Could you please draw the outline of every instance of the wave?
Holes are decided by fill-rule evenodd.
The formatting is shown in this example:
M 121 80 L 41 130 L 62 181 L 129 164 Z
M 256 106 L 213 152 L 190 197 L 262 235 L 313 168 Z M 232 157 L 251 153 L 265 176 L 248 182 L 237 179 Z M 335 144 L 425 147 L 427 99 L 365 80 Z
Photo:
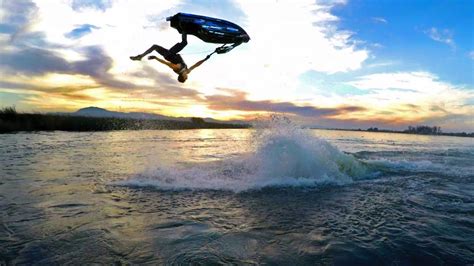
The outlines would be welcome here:
M 127 180 L 121 181 L 116 184 L 128 186 L 150 186 L 165 190 L 194 189 L 227 190 L 238 192 L 272 186 L 316 186 L 324 184 L 347 184 L 370 175 L 366 166 L 351 155 L 342 152 L 328 142 L 313 135 L 309 129 L 304 129 L 283 117 L 273 116 L 271 120 L 256 123 L 255 132 L 251 138 L 249 145 L 256 147 L 254 151 L 231 158 L 213 162 L 199 163 L 185 163 L 169 166 L 160 165 L 152 167 Z
M 474 168 L 471 163 L 464 165 L 458 162 L 451 164 L 448 162 L 436 162 L 432 160 L 420 160 L 400 159 L 402 158 L 394 159 L 380 158 L 378 159 L 363 160 L 366 166 L 372 170 L 372 172 L 378 172 L 384 174 L 384 175 L 393 174 L 399 175 L 412 174 L 428 173 L 453 177 L 471 177 L 474 170 Z

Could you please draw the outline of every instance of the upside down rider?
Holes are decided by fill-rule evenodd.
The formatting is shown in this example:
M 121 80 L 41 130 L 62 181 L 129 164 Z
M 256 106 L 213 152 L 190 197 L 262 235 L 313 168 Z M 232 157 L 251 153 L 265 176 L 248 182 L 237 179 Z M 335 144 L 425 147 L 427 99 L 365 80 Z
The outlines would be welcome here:
M 155 56 L 149 56 L 148 59 L 151 60 L 156 60 L 166 65 L 171 68 L 174 72 L 178 74 L 178 81 L 184 83 L 187 79 L 189 74 L 192 70 L 196 68 L 209 59 L 212 54 L 208 55 L 203 59 L 195 63 L 195 64 L 188 68 L 186 64 L 183 59 L 179 53 L 187 44 L 187 34 L 183 32 L 182 37 L 182 41 L 176 44 L 169 49 L 164 48 L 161 46 L 154 44 L 147 50 L 141 54 L 135 56 L 131 56 L 130 59 L 140 61 L 144 57 L 154 51 L 158 52 L 165 60 L 162 59 Z

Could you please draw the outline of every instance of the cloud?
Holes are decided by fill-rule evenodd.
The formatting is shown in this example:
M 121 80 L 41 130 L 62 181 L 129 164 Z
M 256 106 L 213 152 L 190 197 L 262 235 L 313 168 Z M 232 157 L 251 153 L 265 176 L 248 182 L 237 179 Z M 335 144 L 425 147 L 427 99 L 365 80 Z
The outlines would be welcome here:
M 327 73 L 344 72 L 360 68 L 362 63 L 368 56 L 368 52 L 363 49 L 357 49 L 353 42 L 353 33 L 337 29 L 338 18 L 331 13 L 332 8 L 343 3 L 337 2 L 328 2 L 320 5 L 312 0 L 293 1 L 257 1 L 242 0 L 238 2 L 247 17 L 248 25 L 247 29 L 252 39 L 253 56 L 268 65 L 271 70 L 288 69 L 288 65 L 295 65 L 294 69 L 298 74 L 310 70 Z
M 47 41 L 45 32 L 39 30 L 35 27 L 41 17 L 40 10 L 36 4 L 29 0 L 19 0 L 17 1 L 7 1 L 1 2 L 0 7 L 0 50 L 15 50 L 15 48 L 30 47 L 43 48 L 47 47 L 52 48 L 64 48 L 64 45 L 60 44 L 52 44 Z
M 143 110 L 178 115 L 187 115 L 200 110 L 205 116 L 226 117 L 269 112 L 281 112 L 307 119 L 315 118 L 327 122 L 368 123 L 375 121 L 399 124 L 417 121 L 426 121 L 430 117 L 469 117 L 474 100 L 469 88 L 444 82 L 432 73 L 422 71 L 408 72 L 380 73 L 353 78 L 364 66 L 373 71 L 386 69 L 393 63 L 382 58 L 365 64 L 376 44 L 357 41 L 357 33 L 341 29 L 339 25 L 340 18 L 333 12 L 335 7 L 346 4 L 345 0 L 307 0 L 289 1 L 263 0 L 259 1 L 243 0 L 210 1 L 172 0 L 162 1 L 157 5 L 156 0 L 132 1 L 124 0 L 90 1 L 67 0 L 63 1 L 2 1 L 0 29 L 0 90 L 16 91 L 27 94 L 27 103 L 37 108 L 73 108 L 88 105 L 100 105 L 113 110 L 117 105 L 129 110 Z M 176 31 L 163 18 L 179 10 L 229 19 L 242 26 L 251 36 L 251 41 L 226 54 L 216 56 L 194 71 L 186 84 L 177 83 L 175 75 L 165 66 L 156 62 L 133 62 L 127 57 L 143 51 L 155 43 L 168 48 L 180 39 Z M 191 36 L 183 55 L 189 65 L 205 56 L 196 52 L 211 50 L 216 47 Z M 453 35 L 447 30 L 433 28 L 424 32 L 432 39 L 454 47 Z M 310 82 L 306 79 L 308 72 L 321 75 Z M 368 18 L 377 23 L 386 23 L 385 17 Z M 222 91 L 215 88 L 238 88 L 243 91 Z M 317 79 L 332 80 L 330 87 Z M 353 93 L 338 93 L 337 89 Z M 341 84 L 340 77 L 349 82 Z
M 110 0 L 73 0 L 71 4 L 73 10 L 80 11 L 84 9 L 90 8 L 99 10 L 104 11 L 112 6 L 112 1 Z
M 132 73 L 132 76 L 145 78 L 154 82 L 149 85 L 143 85 L 125 80 L 121 80 L 111 73 L 114 61 L 100 46 L 81 47 L 76 49 L 81 59 L 72 61 L 64 59 L 56 49 L 43 49 L 22 45 L 16 45 L 14 49 L 0 49 L 0 73 L 8 80 L 3 81 L 0 88 L 17 89 L 17 93 L 21 94 L 31 90 L 41 92 L 29 98 L 47 97 L 51 99 L 57 99 L 61 96 L 58 102 L 58 107 L 62 105 L 60 101 L 67 98 L 71 100 L 75 96 L 79 99 L 96 99 L 89 95 L 80 94 L 76 92 L 101 87 L 108 87 L 109 94 L 112 90 L 133 93 L 133 90 L 149 91 L 148 95 L 155 98 L 180 100 L 193 99 L 199 99 L 199 93 L 193 89 L 180 87 L 169 75 L 159 72 L 145 64 L 141 64 L 139 70 Z M 77 75 L 81 75 L 92 80 L 86 85 L 77 86 Z M 58 87 L 57 81 L 71 81 Z M 32 104 L 39 104 L 41 100 L 28 101 Z M 46 48 L 54 45 L 47 43 Z M 54 104 L 49 101 L 48 107 Z M 58 78 L 49 79 L 53 75 Z M 10 82 L 16 78 L 17 82 Z
M 96 80 L 98 84 L 115 88 L 131 88 L 136 86 L 131 83 L 118 80 L 108 72 L 112 66 L 112 59 L 106 55 L 100 47 L 92 46 L 83 48 L 83 54 L 86 58 L 80 61 L 70 62 L 64 59 L 57 53 L 44 49 L 26 47 L 22 49 L 18 49 L 13 51 L 0 51 L 0 56 L 2 59 L 0 62 L 0 72 L 16 75 L 20 74 L 29 75 L 44 75 L 50 73 L 63 73 L 87 75 Z
M 96 87 L 106 87 L 111 89 L 128 91 L 133 90 L 148 90 L 153 96 L 168 99 L 199 99 L 199 93 L 195 90 L 178 86 L 175 81 L 168 76 L 145 65 L 140 71 L 135 72 L 132 76 L 139 77 L 151 77 L 155 85 L 138 85 L 132 82 L 119 80 L 109 73 L 113 63 L 112 58 L 108 57 L 100 47 L 93 46 L 83 48 L 84 59 L 79 61 L 69 62 L 63 59 L 53 52 L 47 50 L 33 49 L 27 49 L 11 54 L 0 54 L 3 59 L 0 68 L 4 73 L 8 71 L 10 75 L 17 75 L 29 77 L 30 81 L 36 82 L 34 77 L 46 77 L 54 73 L 62 73 L 63 78 L 59 79 L 60 80 L 70 79 L 72 84 L 63 86 L 61 90 L 68 90 L 72 91 L 88 89 Z M 21 83 L 8 82 L 6 81 L 1 83 L 2 87 L 33 89 L 46 92 L 58 92 L 58 87 L 54 84 L 59 82 L 57 78 L 47 85 L 38 86 L 30 83 L 26 79 Z M 91 78 L 94 82 L 86 86 L 79 86 L 74 83 L 74 76 L 80 75 Z
M 474 115 L 474 111 L 469 114 L 448 114 L 441 116 L 436 116 L 429 118 L 425 121 L 429 125 L 434 125 L 441 126 L 443 131 L 448 132 L 453 131 L 462 132 L 460 131 L 467 132 L 474 132 L 474 121 L 473 117 Z
M 211 87 L 236 87 L 241 88 L 253 96 L 263 99 L 271 94 L 275 98 L 284 98 L 295 89 L 294 84 L 298 84 L 301 75 L 311 70 L 323 73 L 349 72 L 361 68 L 362 64 L 368 57 L 369 51 L 356 45 L 354 33 L 348 31 L 340 30 L 337 26 L 339 18 L 331 13 L 335 5 L 344 4 L 339 1 L 327 1 L 323 4 L 312 0 L 286 1 L 262 0 L 263 1 L 235 0 L 237 4 L 245 15 L 245 19 L 235 22 L 243 27 L 251 37 L 250 43 L 242 45 L 226 55 L 213 58 L 214 63 L 204 66 L 207 71 L 193 74 L 193 79 L 207 84 Z M 229 73 L 239 73 L 230 75 Z
M 372 17 L 372 21 L 374 21 L 376 23 L 387 24 L 388 22 L 385 18 L 381 17 Z
M 469 57 L 473 60 L 474 60 L 474 51 L 470 51 L 468 54 Z
M 98 83 L 104 86 L 113 88 L 130 89 L 136 86 L 132 83 L 118 80 L 112 75 L 109 72 L 112 66 L 113 62 L 112 58 L 106 55 L 104 51 L 101 47 L 95 46 L 91 46 L 89 47 L 83 48 L 86 59 L 79 61 L 73 62 L 71 63 L 73 71 L 72 73 L 78 73 L 92 77 Z
M 454 85 L 443 81 L 437 76 L 428 72 L 396 72 L 392 73 L 380 73 L 362 76 L 353 81 L 346 83 L 360 89 L 365 90 L 369 93 L 362 97 L 356 96 L 352 97 L 351 101 L 357 102 L 363 106 L 369 106 L 372 108 L 365 115 L 375 119 L 382 119 L 375 114 L 381 111 L 393 111 L 396 115 L 392 117 L 401 121 L 406 120 L 411 120 L 423 122 L 435 117 L 439 118 L 438 121 L 442 121 L 443 116 L 447 118 L 454 115 L 465 116 L 474 115 L 474 107 L 468 103 L 474 101 L 474 90 L 464 85 Z
M 237 21 L 245 19 L 245 15 L 242 11 L 238 6 L 234 0 L 221 0 L 214 2 L 207 0 L 183 0 L 171 11 L 168 13 L 175 12 L 188 12 L 192 10 L 191 14 L 192 13 L 196 14 L 200 14 L 212 17 L 216 17 L 225 18 L 232 21 L 236 20 Z
M 273 112 L 293 114 L 306 117 L 312 117 L 314 118 L 335 116 L 347 113 L 364 111 L 366 108 L 355 106 L 346 106 L 338 108 L 319 108 L 312 106 L 299 106 L 290 102 L 276 102 L 268 100 L 258 101 L 252 101 L 247 99 L 247 93 L 242 91 L 226 89 L 220 89 L 220 91 L 226 92 L 231 95 L 211 95 L 205 97 L 205 103 L 209 109 L 216 110 L 232 110 L 254 112 Z
M 451 47 L 451 48 L 455 48 L 456 46 L 453 39 L 453 34 L 450 30 L 446 29 L 440 30 L 434 27 L 424 31 L 424 33 L 428 35 L 432 40 L 443 43 Z
M 380 62 L 376 62 L 372 63 L 366 65 L 367 68 L 377 68 L 391 66 L 397 64 L 397 62 L 393 61 L 384 61 Z
M 429 92 L 435 90 L 440 90 L 449 87 L 449 85 L 440 81 L 438 77 L 428 72 L 406 72 L 384 73 L 377 73 L 359 77 L 358 79 L 347 83 L 360 89 L 370 89 L 379 90 L 396 89 L 412 91 Z
M 35 28 L 45 34 L 44 39 L 51 44 L 63 45 L 62 53 L 77 57 L 81 55 L 81 46 L 101 46 L 113 60 L 113 66 L 110 70 L 110 75 L 122 75 L 138 69 L 138 64 L 130 63 L 127 56 L 144 50 L 159 39 L 159 44 L 165 47 L 171 46 L 179 37 L 173 28 L 147 27 L 158 19 L 164 21 L 164 11 L 169 12 L 178 6 L 187 8 L 191 12 L 202 10 L 212 14 L 213 10 L 221 10 L 250 32 L 252 38 L 251 45 L 245 44 L 226 55 L 213 57 L 213 63 L 207 63 L 192 74 L 192 81 L 187 82 L 199 91 L 209 93 L 216 87 L 235 87 L 244 88 L 254 94 L 264 93 L 272 87 L 275 95 L 284 95 L 288 90 L 287 85 L 297 83 L 300 75 L 310 69 L 328 73 L 349 71 L 360 68 L 362 62 L 368 57 L 368 51 L 356 47 L 353 41 L 353 33 L 338 30 L 336 26 L 338 18 L 330 13 L 335 5 L 344 4 L 346 1 L 327 1 L 320 4 L 307 0 L 291 3 L 283 1 L 271 1 L 255 2 L 242 0 L 219 4 L 211 9 L 209 4 L 197 5 L 192 1 L 175 1 L 163 3 L 156 7 L 156 1 L 144 1 L 139 4 L 129 1 L 81 1 L 35 1 L 41 19 L 35 23 Z M 215 47 L 201 42 L 191 37 L 189 45 L 184 53 L 192 49 L 203 50 Z M 185 55 L 185 59 L 191 61 L 201 59 L 194 56 Z M 237 69 L 242 73 L 238 75 L 227 75 Z M 88 24 L 98 28 L 93 30 Z M 52 14 L 53 10 L 62 10 Z M 156 69 L 163 69 L 158 65 Z M 289 69 L 289 65 L 296 66 Z
M 4 81 L 0 81 L 0 88 L 13 89 L 26 89 L 31 87 L 31 85 L 30 84 L 14 82 Z
M 2 16 L 0 22 L 0 33 L 8 34 L 10 38 L 9 41 L 12 42 L 15 40 L 16 36 L 20 34 L 29 30 L 29 27 L 37 18 L 38 7 L 32 2 L 28 0 L 18 0 L 16 1 L 1 1 Z
M 90 24 L 84 24 L 82 25 L 81 25 L 69 32 L 65 34 L 66 37 L 72 39 L 77 39 L 82 37 L 92 32 L 92 29 L 98 29 L 100 28 Z
M 0 60 L 0 71 L 4 73 L 17 74 L 39 75 L 51 72 L 60 72 L 58 73 L 70 72 L 72 69 L 69 63 L 55 53 L 45 49 L 33 48 L 27 47 L 22 49 L 18 49 L 13 51 L 0 51 L 0 56 L 3 60 Z
M 110 50 L 104 49 L 108 42 L 91 42 L 87 37 L 95 33 L 89 29 L 103 30 L 92 24 L 76 24 L 81 20 L 87 19 L 94 9 L 86 8 L 79 13 L 72 13 L 62 2 L 39 1 L 40 8 L 30 1 L 10 1 L 2 6 L 1 14 L 7 14 L 0 27 L 1 31 L 15 37 L 15 42 L 6 43 L 0 50 L 0 74 L 3 78 L 0 84 L 0 91 L 22 95 L 23 102 L 37 108 L 54 109 L 70 109 L 101 102 L 107 106 L 118 104 L 130 108 L 160 110 L 164 106 L 178 107 L 182 109 L 192 102 L 201 100 L 200 93 L 194 89 L 181 86 L 174 80 L 168 72 L 158 72 L 146 62 L 131 64 L 127 55 L 122 52 L 118 58 L 110 56 Z M 128 2 L 119 2 L 116 7 L 125 12 L 134 11 L 133 6 L 143 9 L 150 8 Z M 127 70 L 117 72 L 117 59 L 127 60 L 127 67 L 132 67 L 133 71 Z M 117 28 L 108 26 L 100 35 L 108 34 Z M 61 14 L 48 14 L 52 10 L 62 10 Z M 116 21 L 123 21 L 123 14 L 117 14 Z M 111 51 L 115 52 L 114 47 L 123 42 L 114 42 Z M 62 19 L 62 21 L 46 21 L 51 18 Z M 137 12 L 134 17 L 142 16 L 143 12 Z M 74 41 L 80 36 L 82 36 L 80 43 Z M 121 32 L 121 40 L 127 33 Z M 35 17 L 41 17 L 43 20 L 36 21 Z M 137 82 L 141 80 L 149 81 L 144 83 Z M 90 16 L 92 20 L 98 16 Z M 50 27 L 55 24 L 59 27 Z

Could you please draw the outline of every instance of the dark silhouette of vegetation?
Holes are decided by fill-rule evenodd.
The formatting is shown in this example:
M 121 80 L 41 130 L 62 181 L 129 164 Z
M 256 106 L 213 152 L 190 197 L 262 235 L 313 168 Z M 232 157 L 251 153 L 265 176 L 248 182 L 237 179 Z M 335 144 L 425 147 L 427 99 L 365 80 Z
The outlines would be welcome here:
M 13 117 L 18 114 L 17 113 L 15 107 L 5 107 L 7 108 L 0 109 L 0 115 L 2 115 L 6 117 L 11 116 L 9 117 Z
M 442 135 L 449 136 L 470 137 L 474 137 L 474 132 L 470 133 L 463 132 L 459 133 L 446 133 L 442 132 L 441 127 L 435 126 L 431 127 L 427 126 L 418 126 L 414 127 L 409 125 L 408 129 L 403 131 L 403 133 L 415 134 L 432 135 Z
M 447 136 L 470 137 L 474 137 L 474 132 L 470 133 L 463 132 L 459 133 L 448 133 L 442 132 L 441 127 L 435 126 L 431 127 L 427 126 L 418 126 L 414 127 L 409 125 L 408 129 L 401 131 L 385 129 L 380 129 L 376 127 L 371 127 L 366 130 L 360 129 L 346 129 L 330 128 L 329 130 L 353 131 L 365 131 L 370 132 L 393 133 L 412 134 L 423 135 L 440 135 Z
M 412 127 L 414 126 L 409 126 L 407 130 L 404 130 L 405 133 L 420 134 L 431 135 L 433 135 L 442 134 L 441 127 L 433 126 L 435 127 L 424 126 L 420 126 Z
M 121 130 L 155 130 L 178 129 L 231 128 L 248 128 L 248 125 L 216 123 L 205 122 L 202 118 L 197 118 L 190 121 L 161 120 L 147 119 L 108 118 L 93 117 L 46 114 L 19 113 L 12 107 L 0 109 L 0 133 L 6 133 L 20 131 L 52 131 L 56 130 L 67 131 L 98 131 Z
M 468 133 L 464 132 L 460 133 L 446 133 L 442 132 L 441 127 L 437 126 L 429 127 L 431 126 L 420 125 L 422 126 L 409 126 L 408 129 L 401 131 L 392 130 L 384 129 L 380 129 L 376 127 L 371 127 L 366 130 L 366 131 L 373 132 L 396 133 L 414 134 L 423 135 L 440 135 L 449 136 L 470 137 L 474 137 L 474 133 Z M 361 129 L 358 129 L 354 131 L 361 131 Z
M 192 123 L 197 124 L 201 124 L 205 123 L 204 119 L 202 118 L 196 117 L 192 117 L 191 120 Z

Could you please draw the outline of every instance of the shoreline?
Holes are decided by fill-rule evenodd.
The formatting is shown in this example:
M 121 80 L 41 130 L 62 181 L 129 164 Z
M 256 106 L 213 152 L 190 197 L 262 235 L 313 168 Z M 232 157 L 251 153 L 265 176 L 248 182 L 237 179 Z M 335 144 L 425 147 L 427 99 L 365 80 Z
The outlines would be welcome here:
M 200 118 L 192 118 L 188 121 L 178 120 L 145 119 L 127 118 L 99 117 L 72 115 L 24 113 L 9 112 L 0 112 L 0 134 L 9 133 L 47 131 L 88 132 L 104 131 L 127 130 L 178 130 L 201 129 L 239 129 L 252 128 L 251 124 L 239 124 L 212 122 L 207 122 Z M 474 133 L 468 133 L 464 132 L 458 133 L 441 132 L 433 134 L 381 129 L 373 130 L 372 128 L 366 129 L 315 128 L 313 127 L 306 127 L 310 129 L 348 131 L 360 132 L 383 133 L 393 133 L 411 135 L 438 136 L 469 137 L 473 139 Z
M 123 130 L 174 130 L 197 129 L 222 129 L 249 128 L 248 124 L 231 124 L 208 122 L 201 120 L 191 121 L 167 120 L 120 118 L 92 117 L 82 116 L 70 116 L 46 114 L 0 114 L 0 133 L 32 132 L 39 131 L 58 131 L 85 132 Z
M 464 132 L 460 133 L 443 133 L 431 134 L 415 133 L 402 131 L 390 130 L 382 130 L 384 129 L 378 130 L 374 130 L 354 129 L 349 129 L 329 128 L 309 128 L 312 129 L 324 130 L 339 131 L 350 131 L 359 132 L 380 133 L 388 133 L 399 134 L 410 135 L 431 136 L 442 136 L 463 137 L 469 137 L 474 138 L 474 132 L 472 133 L 468 133 Z

